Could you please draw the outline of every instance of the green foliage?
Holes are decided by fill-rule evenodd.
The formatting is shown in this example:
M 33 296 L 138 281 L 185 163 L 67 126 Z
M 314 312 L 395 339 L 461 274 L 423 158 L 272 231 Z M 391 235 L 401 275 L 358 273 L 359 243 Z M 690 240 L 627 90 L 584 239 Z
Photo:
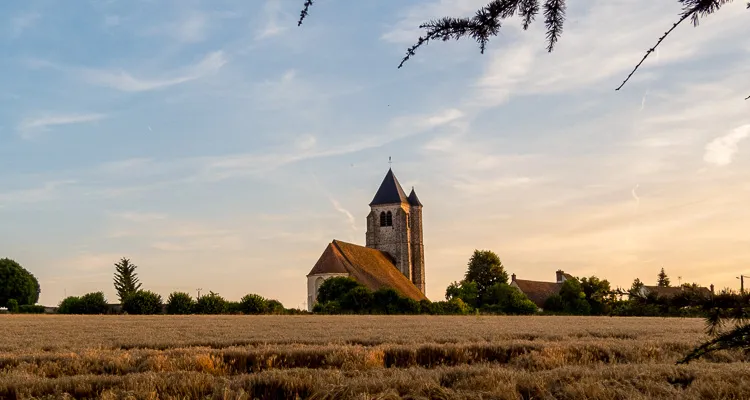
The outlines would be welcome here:
M 79 297 L 75 296 L 70 296 L 62 300 L 58 307 L 58 313 L 63 314 L 106 314 L 108 310 L 108 306 L 105 298 L 103 292 L 92 292 Z
M 454 282 L 450 284 L 446 290 L 446 300 L 450 300 L 454 298 L 458 298 L 471 307 L 478 307 L 479 303 L 479 295 L 477 283 L 473 281 L 462 280 L 461 282 Z
M 195 308 L 195 312 L 199 314 L 222 314 L 226 312 L 227 306 L 227 302 L 223 297 L 216 293 L 212 292 L 211 291 L 208 295 L 204 295 L 198 298 Z
M 516 288 L 504 283 L 496 283 L 488 289 L 482 301 L 484 305 L 483 310 L 491 312 L 499 312 L 505 314 L 510 314 L 527 315 L 532 314 L 538 311 L 536 305 L 524 295 L 521 291 Z
M 563 283 L 559 294 L 563 301 L 565 312 L 574 315 L 587 315 L 591 313 L 591 307 L 586 300 L 586 296 L 579 281 L 576 279 L 567 279 Z
M 45 307 L 41 305 L 20 305 L 19 308 L 18 312 L 22 314 L 43 314 L 45 311 Z
M 362 285 L 355 287 L 342 296 L 339 302 L 342 309 L 351 311 L 355 313 L 364 313 L 369 312 L 373 305 L 374 299 L 374 294 L 367 288 Z
M 266 313 L 267 307 L 267 300 L 261 296 L 256 294 L 247 294 L 241 299 L 240 304 L 240 309 L 242 313 L 249 314 L 262 314 Z
M 664 268 L 661 268 L 661 269 L 660 273 L 656 276 L 658 277 L 657 284 L 658 287 L 670 287 L 670 280 L 665 272 Z
M 458 315 L 463 315 L 467 314 L 471 311 L 470 307 L 466 304 L 459 298 L 455 298 L 446 302 L 442 307 L 445 314 Z
M 282 314 L 286 313 L 286 309 L 280 301 L 273 299 L 269 299 L 266 303 L 266 313 L 271 314 Z
M 226 304 L 224 313 L 228 314 L 237 315 L 243 314 L 242 309 L 242 303 L 237 301 L 227 301 Z
M 497 283 L 508 283 L 508 275 L 503 266 L 497 254 L 491 251 L 483 251 L 475 250 L 469 261 L 467 271 L 465 275 L 464 281 L 469 282 L 475 282 L 477 289 L 477 295 L 480 302 L 488 288 Z M 476 305 L 481 307 L 481 304 Z
M 628 292 L 630 298 L 637 297 L 641 297 L 640 291 L 643 289 L 644 285 L 640 280 L 639 278 L 635 278 Z
M 0 261 L 0 307 L 8 307 L 8 300 L 15 299 L 18 305 L 24 305 L 35 304 L 38 300 L 40 291 L 40 287 L 36 277 L 15 261 L 7 258 L 2 258 Z
M 316 303 L 313 308 L 313 313 L 326 314 L 341 314 L 342 310 L 338 301 L 332 300 L 333 301 L 328 301 L 324 303 Z
M 189 294 L 184 292 L 174 292 L 169 295 L 167 302 L 166 310 L 167 314 L 181 315 L 192 314 L 195 307 L 195 302 Z
M 320 303 L 341 299 L 346 293 L 358 286 L 360 286 L 360 284 L 354 280 L 348 277 L 334 277 L 325 280 L 318 289 L 317 300 Z
M 558 294 L 554 294 L 547 298 L 543 304 L 543 308 L 545 312 L 561 312 L 565 310 L 565 303 L 562 297 Z
M 6 306 L 9 312 L 12 313 L 18 313 L 19 311 L 19 305 L 17 300 L 15 299 L 11 299 L 7 301 L 7 305 Z
M 586 301 L 589 303 L 591 315 L 605 315 L 611 313 L 614 298 L 610 284 L 607 280 L 602 280 L 595 276 L 592 276 L 588 278 L 584 277 L 580 279 L 580 285 L 585 296 Z
M 114 264 L 116 271 L 114 277 L 114 285 L 120 302 L 123 303 L 127 296 L 136 292 L 140 289 L 141 285 L 135 271 L 137 266 L 131 263 L 129 259 L 123 257 L 120 261 Z
M 129 314 L 143 315 L 158 314 L 162 314 L 162 304 L 163 306 L 162 298 L 159 294 L 145 290 L 139 290 L 128 295 L 125 298 L 122 304 L 123 311 Z

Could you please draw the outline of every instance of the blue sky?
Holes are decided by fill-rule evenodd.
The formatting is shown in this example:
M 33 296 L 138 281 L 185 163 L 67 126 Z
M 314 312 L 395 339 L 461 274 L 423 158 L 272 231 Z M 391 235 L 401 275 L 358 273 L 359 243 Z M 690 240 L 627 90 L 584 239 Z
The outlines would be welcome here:
M 749 14 L 740 1 L 702 21 L 700 27 L 680 26 L 620 92 L 613 90 L 680 12 L 676 2 L 610 0 L 571 3 L 567 25 L 555 53 L 547 54 L 540 21 L 525 33 L 516 21 L 508 21 L 483 56 L 471 40 L 429 44 L 401 69 L 395 67 L 427 18 L 470 14 L 487 0 L 317 1 L 303 27 L 295 26 L 302 0 L 217 1 L 93 0 L 64 4 L 54 1 L 2 2 L 0 28 L 0 152 L 0 256 L 16 259 L 41 280 L 41 304 L 56 304 L 63 296 L 102 290 L 114 301 L 113 264 L 124 255 L 137 264 L 143 285 L 166 296 L 172 291 L 212 290 L 235 300 L 249 291 L 281 300 L 285 305 L 303 307 L 306 274 L 332 238 L 363 244 L 367 206 L 393 158 L 393 169 L 405 189 L 415 186 L 423 203 L 428 297 L 440 300 L 448 283 L 461 278 L 473 249 L 493 249 L 519 278 L 551 280 L 558 267 L 576 276 L 598 275 L 625 287 L 636 277 L 651 283 L 662 265 L 675 281 L 737 287 L 736 275 L 750 272 L 750 207 L 750 101 L 750 48 L 744 40 Z

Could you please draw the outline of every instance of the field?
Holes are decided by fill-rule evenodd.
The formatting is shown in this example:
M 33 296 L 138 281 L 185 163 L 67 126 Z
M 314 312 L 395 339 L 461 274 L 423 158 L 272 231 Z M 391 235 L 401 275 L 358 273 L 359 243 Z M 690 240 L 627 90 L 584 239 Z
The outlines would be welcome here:
M 334 399 L 407 398 L 442 399 L 750 399 L 750 358 L 738 352 L 721 352 L 688 366 L 676 366 L 674 362 L 705 338 L 703 320 L 689 319 L 582 317 L 306 316 L 50 316 L 0 315 L 0 398 L 211 399 L 296 398 Z

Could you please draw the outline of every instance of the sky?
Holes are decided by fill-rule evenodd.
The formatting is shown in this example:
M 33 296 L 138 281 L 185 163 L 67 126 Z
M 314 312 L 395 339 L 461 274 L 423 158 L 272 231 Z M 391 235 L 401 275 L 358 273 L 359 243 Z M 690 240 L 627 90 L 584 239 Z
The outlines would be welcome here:
M 305 307 L 306 275 L 333 238 L 364 245 L 368 206 L 390 165 L 406 191 L 414 186 L 423 204 L 427 297 L 441 301 L 447 285 L 462 278 L 474 249 L 497 252 L 507 271 L 523 279 L 552 281 L 558 268 L 576 276 L 597 276 L 627 288 L 635 277 L 653 285 L 662 266 L 674 282 L 738 288 L 737 276 L 750 271 L 750 100 L 750 44 L 745 40 L 750 13 L 743 2 L 734 2 L 696 26 L 680 25 L 620 91 L 614 90 L 656 40 L 675 21 L 680 10 L 677 1 L 627 0 L 571 1 L 564 31 L 555 51 L 547 54 L 542 16 L 525 32 L 516 18 L 506 21 L 483 55 L 471 39 L 430 43 L 400 69 L 396 68 L 408 47 L 420 36 L 419 23 L 441 16 L 469 16 L 487 0 L 319 0 L 302 26 L 296 26 L 302 0 L 94 0 L 71 2 L 28 0 L 0 4 L 0 218 L 0 256 L 17 260 L 41 281 L 40 304 L 56 305 L 63 297 L 101 290 L 114 303 L 113 264 L 125 256 L 135 263 L 143 287 L 167 296 L 171 291 L 212 291 L 235 301 L 248 292 L 280 300 L 288 307 Z

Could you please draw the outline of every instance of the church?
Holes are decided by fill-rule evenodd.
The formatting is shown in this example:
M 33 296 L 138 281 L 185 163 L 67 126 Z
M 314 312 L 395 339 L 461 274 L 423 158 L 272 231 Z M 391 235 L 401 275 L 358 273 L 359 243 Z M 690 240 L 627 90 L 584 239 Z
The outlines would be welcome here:
M 414 189 L 407 196 L 393 172 L 390 168 L 369 206 L 370 211 L 367 217 L 366 246 L 343 242 L 335 239 L 329 243 L 316 263 L 307 275 L 307 307 L 310 312 L 316 302 L 318 289 L 325 280 L 332 277 L 350 277 L 373 291 L 388 287 L 396 290 L 403 296 L 419 301 L 425 299 L 425 270 L 422 215 L 422 205 Z

